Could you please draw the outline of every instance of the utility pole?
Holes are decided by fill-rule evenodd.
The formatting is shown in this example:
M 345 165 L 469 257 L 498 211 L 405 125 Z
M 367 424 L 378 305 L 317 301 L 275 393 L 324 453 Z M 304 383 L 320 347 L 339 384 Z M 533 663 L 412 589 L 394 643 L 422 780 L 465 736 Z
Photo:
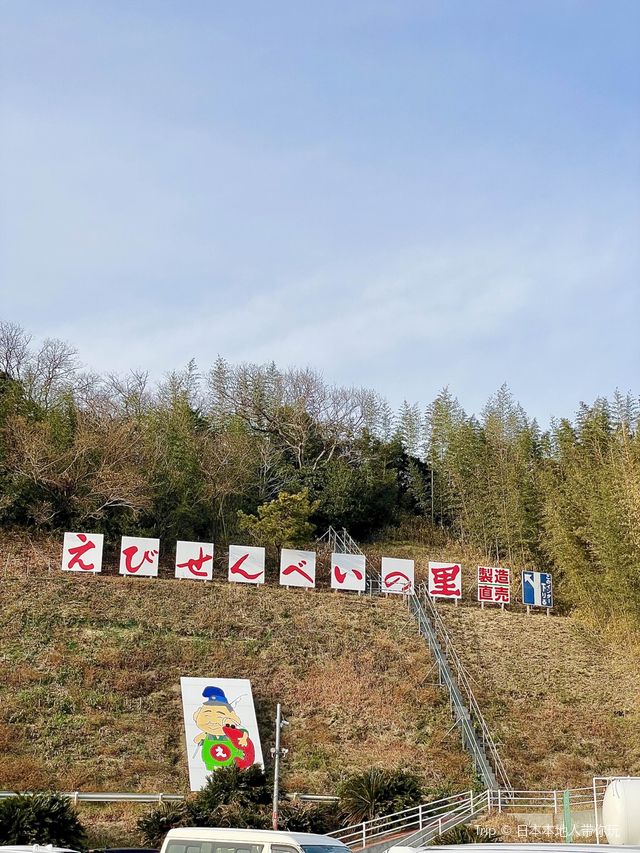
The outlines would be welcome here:
M 285 748 L 281 748 L 281 731 L 283 727 L 289 724 L 282 716 L 280 703 L 277 703 L 276 724 L 275 747 L 271 749 L 271 753 L 274 758 L 274 775 L 272 824 L 274 830 L 278 831 L 278 814 L 279 792 L 279 778 L 280 756 L 285 756 L 289 751 Z

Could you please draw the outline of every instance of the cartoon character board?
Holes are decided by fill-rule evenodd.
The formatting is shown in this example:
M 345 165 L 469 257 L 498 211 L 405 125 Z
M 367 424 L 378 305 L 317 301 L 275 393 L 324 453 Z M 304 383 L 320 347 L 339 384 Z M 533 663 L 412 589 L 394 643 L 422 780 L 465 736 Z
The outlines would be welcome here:
M 250 681 L 244 679 L 188 678 L 180 678 L 182 697 L 190 786 L 191 791 L 201 790 L 208 776 L 218 768 L 235 765 L 243 769 L 255 763 L 264 765 Z

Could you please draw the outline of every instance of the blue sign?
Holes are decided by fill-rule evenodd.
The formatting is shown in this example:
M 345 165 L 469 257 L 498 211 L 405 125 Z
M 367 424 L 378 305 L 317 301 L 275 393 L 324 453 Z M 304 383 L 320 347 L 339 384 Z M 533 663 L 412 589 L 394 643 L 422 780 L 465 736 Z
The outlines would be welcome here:
M 522 588 L 523 596 L 522 600 L 525 605 L 549 608 L 553 607 L 553 598 L 552 575 L 549 573 L 545 573 L 529 571 L 523 571 L 522 576 Z

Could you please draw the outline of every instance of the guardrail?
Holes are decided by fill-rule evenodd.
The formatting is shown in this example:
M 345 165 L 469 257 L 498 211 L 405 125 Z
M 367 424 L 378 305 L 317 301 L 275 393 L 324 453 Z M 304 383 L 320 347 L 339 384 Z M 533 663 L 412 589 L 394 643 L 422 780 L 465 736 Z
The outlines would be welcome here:
M 96 792 L 62 792 L 61 795 L 70 799 L 75 803 L 82 802 L 107 803 L 122 802 L 157 803 L 183 801 L 184 796 L 179 794 L 170 794 L 160 793 L 156 794 L 140 793 L 118 793 Z M 0 799 L 16 796 L 18 792 L 0 791 Z
M 93 792 L 63 792 L 62 796 L 69 798 L 75 803 L 82 802 L 105 803 L 126 802 L 149 803 L 178 802 L 185 799 L 183 795 L 176 794 L 126 793 Z M 308 794 L 293 792 L 285 795 L 286 799 L 294 801 L 321 803 L 335 803 L 339 802 L 339 797 L 330 795 Z M 17 792 L 0 791 L 0 799 L 15 796 Z

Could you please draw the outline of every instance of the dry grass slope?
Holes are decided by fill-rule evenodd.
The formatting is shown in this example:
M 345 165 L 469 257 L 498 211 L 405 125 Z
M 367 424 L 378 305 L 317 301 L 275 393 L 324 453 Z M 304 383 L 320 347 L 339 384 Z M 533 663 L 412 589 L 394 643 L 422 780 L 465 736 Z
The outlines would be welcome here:
M 376 556 L 385 553 L 415 558 L 418 578 L 426 579 L 428 560 L 459 560 L 463 566 L 464 607 L 442 604 L 440 608 L 456 647 L 473 680 L 479 700 L 491 729 L 501 743 L 501 752 L 513 783 L 525 789 L 548 789 L 590 785 L 594 775 L 640 775 L 640 637 L 622 623 L 612 620 L 608 633 L 591 631 L 584 621 L 574 616 L 556 616 L 549 618 L 539 612 L 527 616 L 520 602 L 520 569 L 512 573 L 513 606 L 503 612 L 490 605 L 481 611 L 476 603 L 476 566 L 486 561 L 475 549 L 445 540 L 435 543 L 399 538 L 375 547 Z
M 174 580 L 65 575 L 58 571 L 56 554 L 48 571 L 45 561 L 6 561 L 0 591 L 3 619 L 0 631 L 0 788 L 9 789 L 57 788 L 71 790 L 185 791 L 188 783 L 179 691 L 180 675 L 251 678 L 264 749 L 268 755 L 276 701 L 282 701 L 291 725 L 285 734 L 290 753 L 284 768 L 284 785 L 290 790 L 332 793 L 340 776 L 374 764 L 415 768 L 429 785 L 458 789 L 469 785 L 470 765 L 451 726 L 444 694 L 435 685 L 431 658 L 400 602 L 320 592 L 286 591 L 270 584 L 259 590 L 222 581 L 211 584 Z
M 520 787 L 549 789 L 590 785 L 593 775 L 640 775 L 640 650 L 637 645 L 605 640 L 574 617 L 547 617 L 541 613 L 529 615 L 498 610 L 442 605 L 441 610 L 457 649 L 475 683 L 479 700 L 490 726 L 501 742 L 501 750 L 513 783 Z

